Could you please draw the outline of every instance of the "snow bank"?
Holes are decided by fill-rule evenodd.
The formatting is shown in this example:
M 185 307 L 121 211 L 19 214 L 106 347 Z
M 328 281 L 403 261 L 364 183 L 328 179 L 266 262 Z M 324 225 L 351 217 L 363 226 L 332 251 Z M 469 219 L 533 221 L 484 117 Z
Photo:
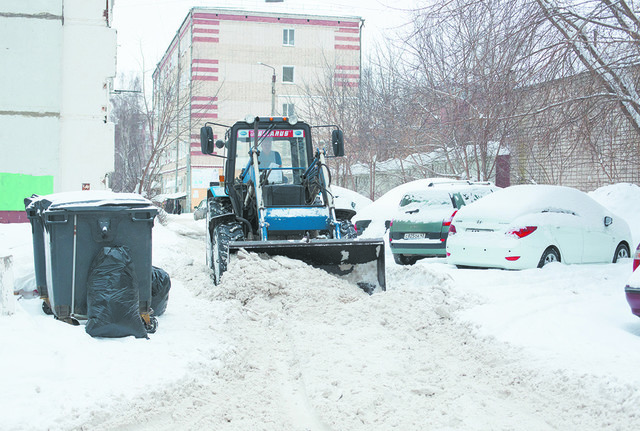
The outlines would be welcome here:
M 606 186 L 588 193 L 592 198 L 611 211 L 615 214 L 625 218 L 631 229 L 633 238 L 632 251 L 640 241 L 640 187 L 634 184 L 624 183 Z
M 246 254 L 234 259 L 220 286 L 213 286 L 209 269 L 205 265 L 204 222 L 185 215 L 167 215 L 167 226 L 156 225 L 153 231 L 153 263 L 169 272 L 173 284 L 166 313 L 159 318 L 159 330 L 147 340 L 126 339 L 108 340 L 91 339 L 81 328 L 63 324 L 42 313 L 39 300 L 20 299 L 14 316 L 0 316 L 0 380 L 4 386 L 0 396 L 3 429 L 108 430 L 132 429 L 301 430 L 419 430 L 426 429 L 468 430 L 635 429 L 640 427 L 637 405 L 640 401 L 640 382 L 634 368 L 640 359 L 640 322 L 628 309 L 622 289 L 631 269 L 631 260 L 605 265 L 554 265 L 527 271 L 459 270 L 442 260 L 425 259 L 412 266 L 398 266 L 387 256 L 387 291 L 368 296 L 353 283 L 290 259 Z M 25 295 L 29 290 L 32 261 L 29 225 L 0 226 L 0 247 L 14 255 L 14 272 Z

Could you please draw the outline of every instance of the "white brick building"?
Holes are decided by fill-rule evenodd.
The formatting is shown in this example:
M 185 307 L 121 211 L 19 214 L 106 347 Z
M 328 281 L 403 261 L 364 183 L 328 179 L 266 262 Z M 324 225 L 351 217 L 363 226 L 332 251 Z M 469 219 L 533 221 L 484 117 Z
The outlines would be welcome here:
M 171 127 L 179 142 L 163 157 L 162 193 L 184 192 L 188 198 L 184 204 L 191 208 L 206 196 L 206 187 L 222 170 L 222 159 L 204 155 L 200 153 L 199 130 L 206 120 L 229 125 L 249 115 L 267 115 L 272 113 L 272 102 L 275 115 L 288 115 L 305 112 L 305 106 L 314 93 L 314 86 L 330 77 L 338 86 L 357 86 L 360 78 L 360 48 L 362 19 L 358 17 L 344 17 L 252 12 L 226 9 L 192 8 L 154 72 L 154 86 L 156 93 L 166 77 L 179 76 L 175 99 L 187 107 Z M 275 73 L 275 95 L 272 94 L 272 80 Z

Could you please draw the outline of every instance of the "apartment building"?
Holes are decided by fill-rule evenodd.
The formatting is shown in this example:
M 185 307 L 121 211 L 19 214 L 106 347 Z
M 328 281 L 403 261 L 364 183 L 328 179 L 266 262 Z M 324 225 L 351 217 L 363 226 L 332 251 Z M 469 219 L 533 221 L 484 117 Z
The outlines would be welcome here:
M 184 196 L 183 208 L 192 208 L 204 198 L 210 181 L 217 181 L 225 159 L 203 155 L 200 150 L 199 131 L 206 121 L 229 125 L 250 115 L 296 115 L 301 119 L 314 121 L 301 114 L 306 112 L 310 101 L 328 79 L 336 86 L 358 87 L 360 77 L 360 65 L 361 33 L 363 21 L 360 17 L 322 16 L 206 8 L 193 8 L 189 12 L 153 74 L 155 96 L 158 107 L 171 112 L 168 128 L 172 141 L 162 157 L 161 184 L 162 193 Z
M 116 67 L 116 31 L 111 26 L 113 0 L 57 0 L 39 1 L 5 0 L 0 3 L 0 38 L 3 47 L 0 63 L 3 78 L 0 82 L 0 145 L 2 152 L 0 159 L 0 222 L 27 222 L 23 199 L 32 194 L 107 188 L 107 174 L 114 169 L 114 125 L 107 120 L 108 102 Z

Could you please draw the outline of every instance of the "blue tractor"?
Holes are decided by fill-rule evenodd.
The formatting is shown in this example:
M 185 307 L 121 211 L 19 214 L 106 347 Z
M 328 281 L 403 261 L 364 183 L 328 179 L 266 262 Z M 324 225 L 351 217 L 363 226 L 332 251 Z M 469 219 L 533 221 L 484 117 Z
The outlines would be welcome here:
M 355 213 L 351 208 L 336 208 L 330 187 L 331 175 L 326 160 L 325 149 L 320 146 L 314 150 L 312 138 L 312 127 L 296 119 L 284 117 L 256 117 L 235 123 L 232 127 L 207 122 L 201 129 L 201 145 L 203 153 L 225 158 L 224 174 L 218 182 L 211 183 L 207 193 L 207 263 L 213 271 L 214 284 L 219 284 L 229 262 L 229 255 L 241 249 L 251 252 L 287 256 L 338 274 L 348 274 L 357 265 L 371 263 L 373 276 L 357 283 L 370 294 L 376 287 L 385 290 L 384 245 L 383 239 L 358 239 L 350 219 Z M 331 144 L 335 158 L 344 155 L 343 133 L 337 126 L 315 126 L 313 129 L 331 127 Z M 215 141 L 212 126 L 223 128 L 225 139 Z

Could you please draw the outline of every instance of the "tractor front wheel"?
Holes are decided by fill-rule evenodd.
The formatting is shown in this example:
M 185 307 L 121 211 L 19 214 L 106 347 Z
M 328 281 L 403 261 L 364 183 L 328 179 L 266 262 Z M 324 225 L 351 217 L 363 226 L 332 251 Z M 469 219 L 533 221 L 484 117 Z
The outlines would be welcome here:
M 214 228 L 211 237 L 211 246 L 208 250 L 210 265 L 213 271 L 214 285 L 220 284 L 222 275 L 227 269 L 229 258 L 229 242 L 234 241 L 241 241 L 244 237 L 242 226 L 239 222 L 230 222 L 226 223 L 219 223 Z
M 357 237 L 357 232 L 352 222 L 348 220 L 338 220 L 338 221 L 340 225 L 340 230 L 341 238 L 346 239 L 353 239 Z

